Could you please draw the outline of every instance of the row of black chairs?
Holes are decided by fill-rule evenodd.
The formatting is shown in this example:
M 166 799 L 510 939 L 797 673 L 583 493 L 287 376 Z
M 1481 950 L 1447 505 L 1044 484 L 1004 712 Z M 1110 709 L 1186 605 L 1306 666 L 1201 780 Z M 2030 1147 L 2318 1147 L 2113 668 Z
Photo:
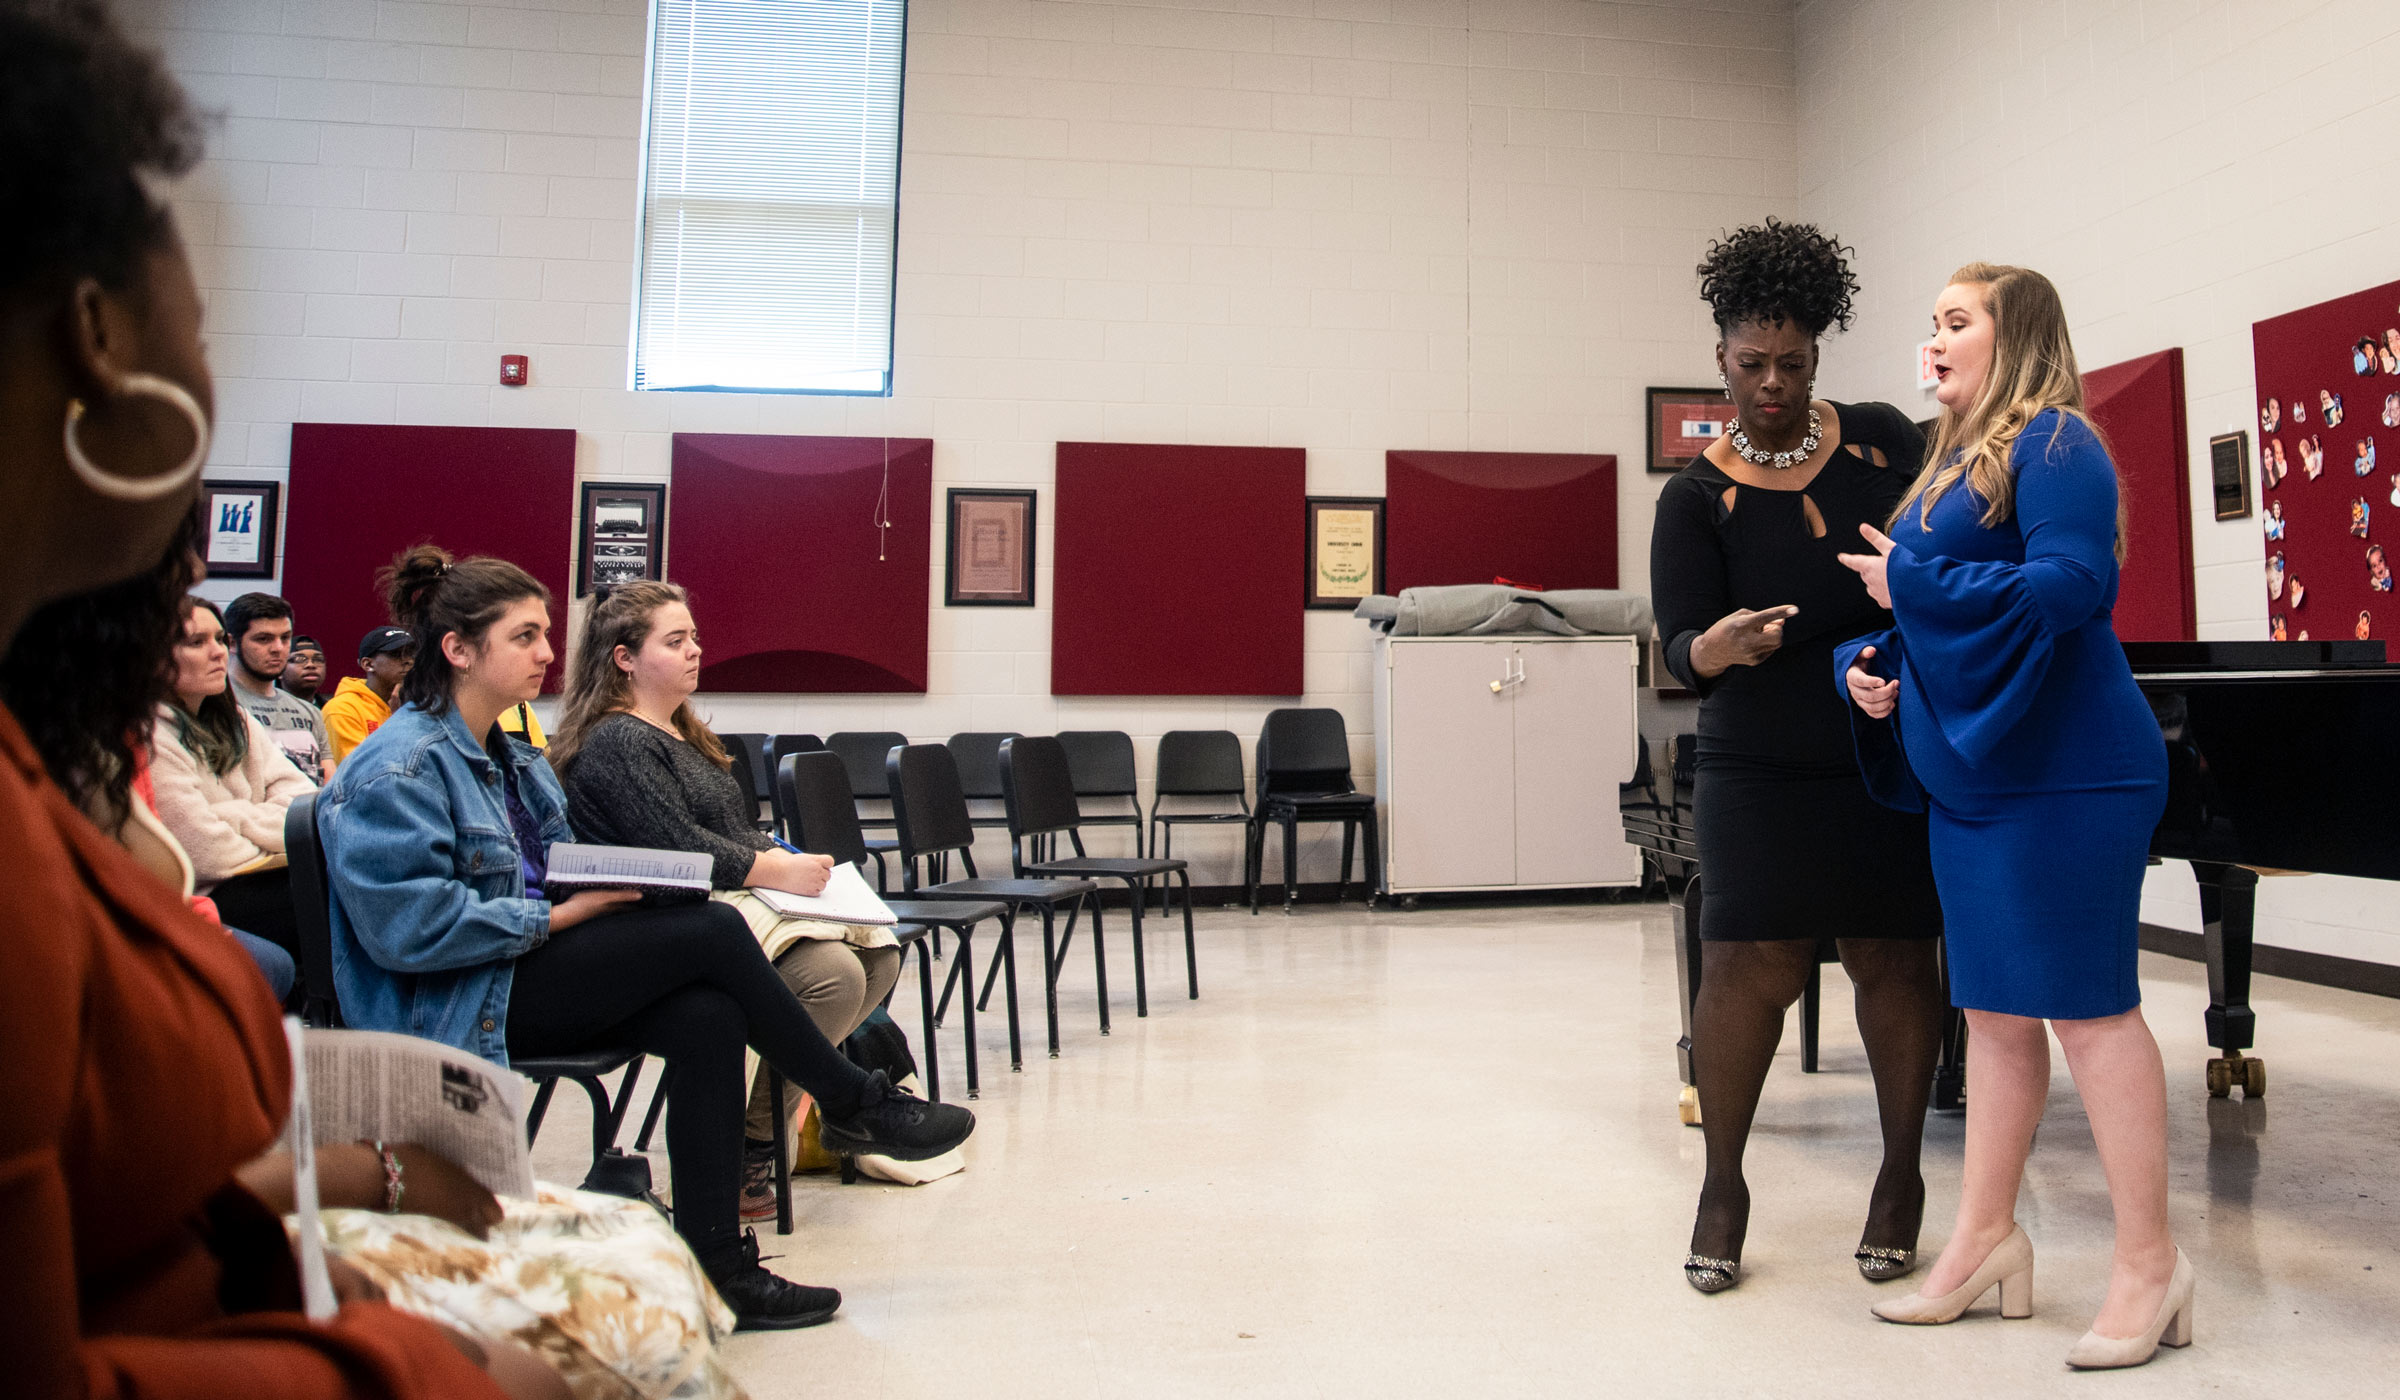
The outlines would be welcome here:
M 1380 855 L 1373 796 L 1357 790 L 1352 775 L 1346 726 L 1338 710 L 1288 707 L 1269 714 L 1259 737 L 1255 789 L 1246 781 L 1239 737 L 1229 731 L 1171 731 L 1158 740 L 1153 800 L 1146 814 L 1140 799 L 1132 738 L 1122 731 L 1064 731 L 1052 737 L 1063 755 L 1069 792 L 1079 801 L 1123 802 L 1130 809 L 1081 815 L 1081 826 L 1126 826 L 1133 830 L 1136 858 L 1171 858 L 1175 826 L 1238 823 L 1245 825 L 1244 885 L 1253 913 L 1258 910 L 1265 829 L 1275 825 L 1283 834 L 1285 912 L 1296 902 L 1296 827 L 1305 822 L 1340 822 L 1344 846 L 1337 900 L 1346 896 L 1358 839 L 1363 834 L 1369 903 L 1380 884 Z M 896 824 L 888 756 L 909 742 L 898 732 L 854 731 L 828 735 L 743 733 L 721 734 L 749 800 L 766 807 L 761 827 L 786 827 L 790 822 L 775 775 L 786 757 L 825 752 L 838 760 L 864 831 L 891 830 Z M 1019 735 L 1012 732 L 963 732 L 940 744 L 951 756 L 962 796 L 970 803 L 1006 803 L 1005 750 Z M 900 846 L 896 838 L 868 837 L 862 849 L 877 865 L 879 885 L 890 888 L 885 859 Z M 1008 828 L 1009 815 L 970 808 L 970 830 Z M 1214 805 L 1167 810 L 1169 799 Z

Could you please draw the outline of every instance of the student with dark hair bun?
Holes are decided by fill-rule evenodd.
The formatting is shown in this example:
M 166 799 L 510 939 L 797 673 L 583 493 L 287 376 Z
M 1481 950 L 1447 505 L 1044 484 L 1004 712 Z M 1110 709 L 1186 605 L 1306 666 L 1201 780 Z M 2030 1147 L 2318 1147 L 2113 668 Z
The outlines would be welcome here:
M 549 846 L 574 839 L 559 781 L 541 752 L 500 730 L 500 714 L 537 696 L 553 659 L 546 588 L 513 563 L 416 546 L 381 573 L 392 615 L 415 635 L 417 662 L 400 685 L 395 711 L 344 760 L 318 809 L 331 884 L 334 977 L 350 1025 L 429 1036 L 494 1060 L 627 1044 L 675 1065 L 668 1129 L 678 1227 L 744 1328 L 797 1327 L 829 1320 L 841 1301 L 835 1290 L 794 1285 L 765 1270 L 737 1222 L 746 1045 L 818 1099 L 829 1147 L 919 1160 L 951 1150 L 973 1130 L 968 1111 L 916 1099 L 841 1057 L 785 985 L 734 908 L 707 901 L 633 908 L 634 891 L 590 889 L 553 899 L 547 872 Z
M 1925 1198 L 1918 1159 L 1943 1006 L 1933 946 L 1941 927 L 1923 820 L 1873 802 L 1855 762 L 1845 706 L 1824 684 L 1837 642 L 1891 625 L 1889 616 L 1836 556 L 1863 524 L 1886 521 L 1921 464 L 1922 437 L 1891 405 L 1833 403 L 1813 397 L 1821 336 L 1850 322 L 1856 285 L 1843 247 L 1814 227 L 1768 220 L 1717 241 L 1697 271 L 1721 335 L 1715 356 L 1733 413 L 1731 429 L 1660 492 L 1652 541 L 1652 592 L 1668 669 L 1701 695 L 1695 811 L 1701 870 L 1703 958 L 1691 1040 L 1708 1163 L 1684 1274 L 1693 1288 L 1714 1293 L 1737 1283 L 1751 1200 L 1741 1167 L 1753 1115 L 1783 1028 L 1825 941 L 1832 939 L 1855 986 L 1858 1021 L 1874 1077 L 1884 1148 L 1854 1262 L 1874 1282 L 1910 1272 Z

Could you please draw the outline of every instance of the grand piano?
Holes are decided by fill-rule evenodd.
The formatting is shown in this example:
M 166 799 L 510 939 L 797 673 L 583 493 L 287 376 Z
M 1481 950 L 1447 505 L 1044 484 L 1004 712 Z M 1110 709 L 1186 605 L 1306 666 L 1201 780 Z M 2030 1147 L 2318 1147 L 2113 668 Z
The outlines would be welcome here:
M 2253 1098 L 2266 1090 L 2265 1062 L 2246 1053 L 2255 1043 L 2256 1017 L 2249 1004 L 2256 894 L 2260 871 L 2324 873 L 2400 881 L 2400 667 L 2389 664 L 2381 641 L 2128 642 L 2123 648 L 2168 746 L 2169 804 L 2150 844 L 2153 856 L 2190 861 L 2200 889 L 2210 1000 L 2205 1016 L 2208 1041 L 2220 1054 L 2206 1065 L 2209 1092 L 2220 1098 L 2237 1086 Z
M 2265 1094 L 2266 1063 L 2246 1053 L 2255 1045 L 2256 1018 L 2249 1001 L 2259 873 L 2321 873 L 2400 881 L 2400 665 L 2389 664 L 2381 641 L 2126 642 L 2123 649 L 2168 747 L 2169 803 L 2151 842 L 2152 856 L 2189 861 L 2199 884 L 2210 999 L 2205 1015 L 2207 1039 L 2220 1053 L 2205 1066 L 2211 1096 Z M 1677 1047 L 1683 1087 L 1680 1110 L 1686 1124 L 1700 1121 L 1690 1058 L 1691 1017 L 1700 977 L 1698 854 L 1684 797 L 1631 805 L 1625 811 L 1626 834 L 1665 879 L 1677 922 L 1676 950 L 1683 1033 Z M 1933 1106 L 1951 1111 L 1963 1105 L 1965 1020 L 1953 1012 L 1936 1075 Z M 1813 1040 L 1813 1018 L 1804 1007 L 1804 1040 Z M 1813 1045 L 1804 1045 L 1804 1069 L 1814 1069 Z

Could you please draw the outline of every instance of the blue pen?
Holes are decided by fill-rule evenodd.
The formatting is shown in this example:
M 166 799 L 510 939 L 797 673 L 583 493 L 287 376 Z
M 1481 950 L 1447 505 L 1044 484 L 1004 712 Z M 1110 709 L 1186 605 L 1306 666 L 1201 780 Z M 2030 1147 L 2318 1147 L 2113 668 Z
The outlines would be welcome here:
M 795 854 L 801 854 L 798 848 L 792 845 L 780 837 L 770 834 L 770 839 L 776 846 L 784 851 Z

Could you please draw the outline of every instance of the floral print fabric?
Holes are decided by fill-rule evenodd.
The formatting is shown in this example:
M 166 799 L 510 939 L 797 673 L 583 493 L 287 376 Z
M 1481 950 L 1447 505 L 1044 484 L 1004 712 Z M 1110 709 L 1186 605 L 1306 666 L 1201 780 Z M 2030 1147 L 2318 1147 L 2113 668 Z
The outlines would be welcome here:
M 434 1217 L 345 1209 L 327 1210 L 321 1215 L 329 1249 L 373 1278 L 398 1309 L 448 1323 L 473 1336 L 513 1339 L 535 1350 L 559 1370 L 578 1400 L 744 1400 L 744 1392 L 724 1367 L 718 1348 L 736 1322 L 683 1241 L 657 1211 L 641 1202 L 542 1183 L 534 1200 L 503 1199 L 505 1219 L 484 1242 Z

